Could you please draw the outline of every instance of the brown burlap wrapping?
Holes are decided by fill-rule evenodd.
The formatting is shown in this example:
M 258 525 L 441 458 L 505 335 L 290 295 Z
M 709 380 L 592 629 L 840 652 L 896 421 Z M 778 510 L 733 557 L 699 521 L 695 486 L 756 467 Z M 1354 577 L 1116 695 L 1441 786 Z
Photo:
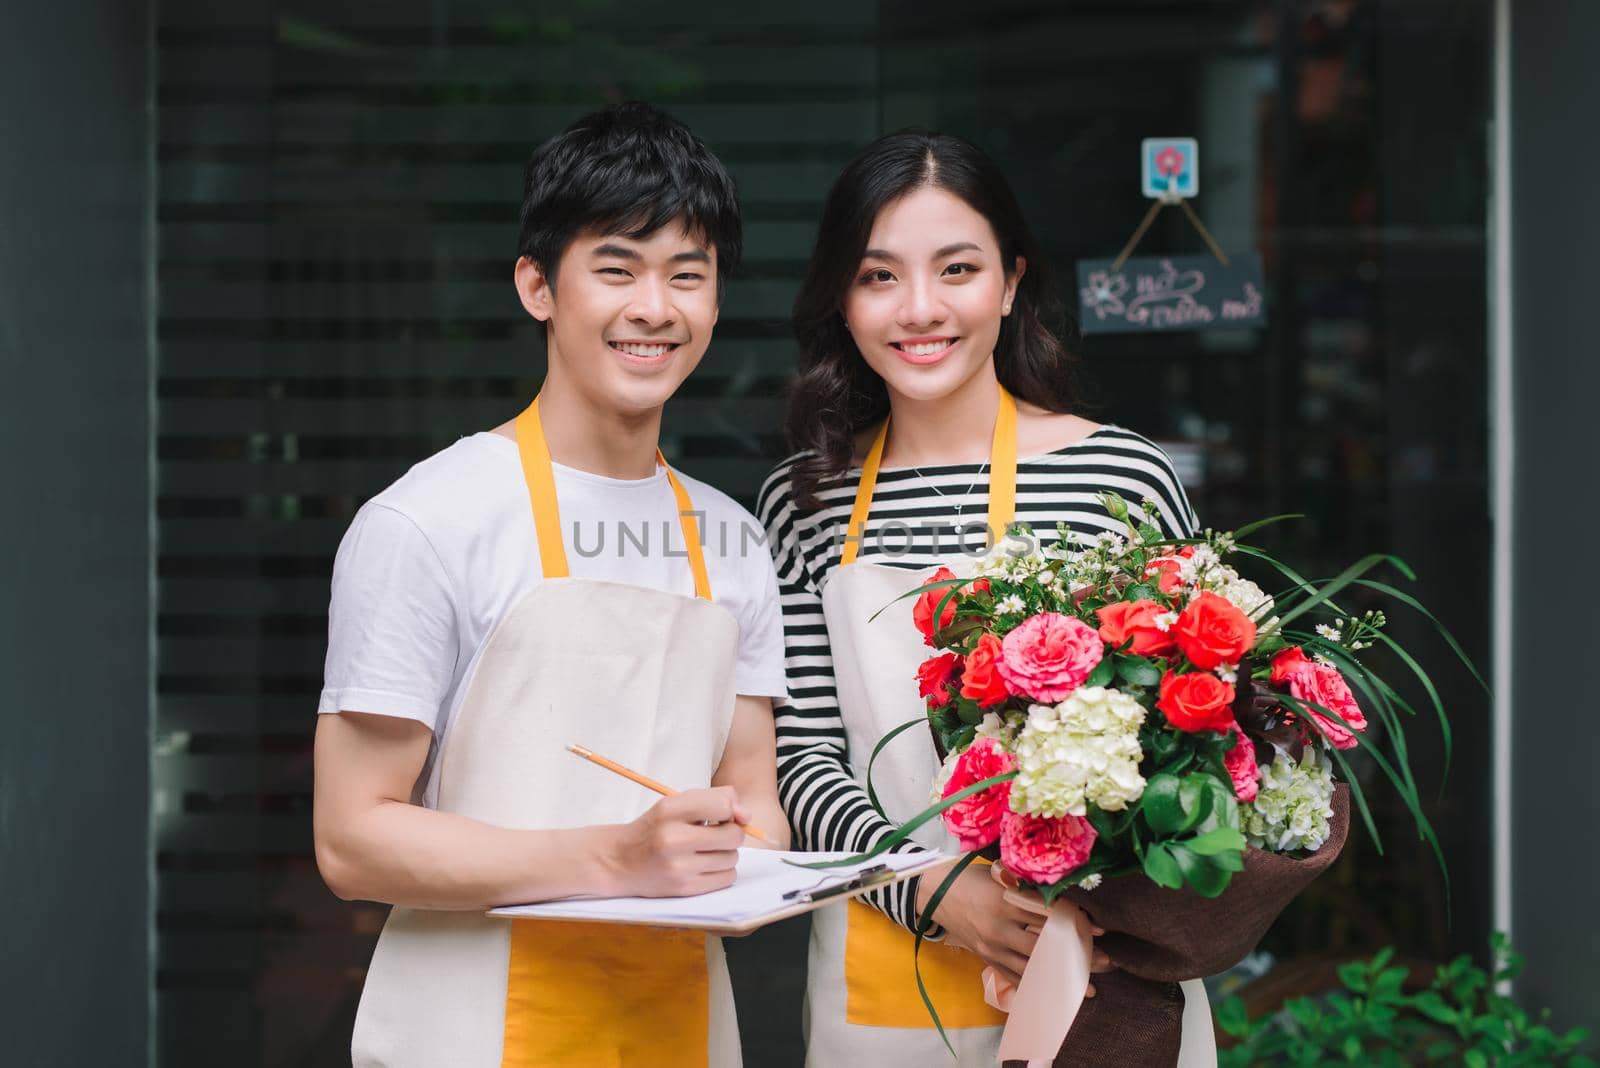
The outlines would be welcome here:
M 1349 829 L 1349 788 L 1341 782 L 1334 792 L 1329 838 L 1318 851 L 1303 860 L 1250 848 L 1244 854 L 1244 865 L 1220 897 L 1208 900 L 1187 889 L 1177 891 L 1161 888 L 1139 874 L 1108 880 L 1093 891 L 1069 890 L 1066 895 L 1108 933 L 1095 940 L 1119 969 L 1093 977 L 1098 996 L 1085 1000 L 1054 1062 L 1056 1068 L 1097 1068 L 1109 1064 L 1157 1068 L 1177 1065 L 1184 998 L 1176 982 L 1215 974 L 1234 966 L 1253 949 L 1284 908 L 1339 857 Z

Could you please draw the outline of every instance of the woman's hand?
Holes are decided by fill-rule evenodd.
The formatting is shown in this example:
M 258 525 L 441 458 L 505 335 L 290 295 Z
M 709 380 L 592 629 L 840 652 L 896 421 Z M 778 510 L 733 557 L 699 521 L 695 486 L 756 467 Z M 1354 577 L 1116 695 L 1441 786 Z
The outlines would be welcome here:
M 932 918 L 946 929 L 946 941 L 976 954 L 998 973 L 999 977 L 1016 986 L 1036 943 L 1046 917 L 1005 899 L 1008 887 L 979 866 L 970 866 L 960 875 L 941 900 Z M 927 903 L 944 878 L 942 869 L 923 874 L 919 884 L 916 902 L 919 916 L 925 914 Z M 1095 948 L 1091 956 L 1091 973 L 1110 971 L 1114 966 L 1103 952 Z M 1091 982 L 1085 996 L 1094 997 L 1095 989 Z M 1010 887 L 1016 886 L 1014 876 L 1005 880 Z M 1097 937 L 1105 932 L 1096 926 L 1092 931 Z M 1002 879 L 1010 875 L 1002 871 Z

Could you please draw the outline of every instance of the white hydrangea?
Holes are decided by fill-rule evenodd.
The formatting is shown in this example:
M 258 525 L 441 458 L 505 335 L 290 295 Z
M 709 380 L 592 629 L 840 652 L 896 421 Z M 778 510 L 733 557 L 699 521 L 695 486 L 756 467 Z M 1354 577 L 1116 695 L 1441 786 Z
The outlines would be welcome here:
M 1103 687 L 1080 687 L 1058 705 L 1033 704 L 1014 746 L 1019 769 L 1010 794 L 1012 810 L 1041 816 L 1084 815 L 1090 801 L 1105 811 L 1119 811 L 1140 797 L 1146 784 L 1138 769 L 1142 753 L 1137 734 L 1146 712 L 1136 700 L 1114 689 Z
M 1331 764 L 1315 747 L 1307 746 L 1299 763 L 1280 751 L 1271 764 L 1260 765 L 1261 776 L 1256 800 L 1240 806 L 1242 829 L 1248 842 L 1253 846 L 1275 852 L 1318 849 L 1328 839 L 1334 789 Z
M 1007 750 L 1011 750 L 1022 724 L 1023 716 L 1019 713 L 1009 713 L 1003 717 L 995 712 L 987 712 L 975 729 L 975 738 L 989 737 L 997 741 Z

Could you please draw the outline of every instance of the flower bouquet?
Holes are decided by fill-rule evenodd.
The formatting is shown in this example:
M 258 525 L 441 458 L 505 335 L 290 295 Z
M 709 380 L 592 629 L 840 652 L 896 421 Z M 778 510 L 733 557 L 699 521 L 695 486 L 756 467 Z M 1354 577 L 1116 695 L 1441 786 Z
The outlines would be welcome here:
M 1175 1064 L 1182 1002 L 1173 982 L 1223 971 L 1249 952 L 1284 906 L 1338 855 L 1352 802 L 1376 840 L 1378 832 L 1346 754 L 1359 746 L 1400 794 L 1443 865 L 1408 765 L 1401 716 L 1414 711 L 1394 688 L 1359 662 L 1359 651 L 1382 643 L 1418 675 L 1433 704 L 1449 751 L 1449 725 L 1427 674 L 1384 631 L 1383 613 L 1343 614 L 1332 598 L 1352 586 L 1374 589 L 1425 612 L 1409 595 L 1365 575 L 1382 562 L 1411 574 L 1395 557 L 1371 555 L 1324 585 L 1313 584 L 1242 540 L 1273 519 L 1227 534 L 1164 540 L 1152 523 L 1153 501 L 1135 511 L 1113 493 L 1102 500 L 1128 532 L 1081 541 L 1063 527 L 1050 545 L 1016 526 L 966 576 L 943 570 L 914 592 L 913 620 L 934 653 L 916 672 L 928 714 L 884 736 L 873 756 L 903 730 L 930 727 L 943 762 L 927 809 L 879 847 L 884 850 L 929 818 L 942 818 L 967 854 L 930 899 L 930 916 L 957 873 L 984 854 L 1055 910 L 1079 908 L 1108 932 L 1099 942 L 1121 970 L 1102 978 L 1114 995 L 1083 1003 L 1081 983 L 1044 1003 L 1068 1008 L 1049 1052 L 1002 1043 L 1002 1055 L 1089 1064 L 1111 1035 L 1128 1063 Z M 1290 588 L 1275 599 L 1224 561 L 1233 555 L 1256 558 L 1283 574 Z M 1366 740 L 1370 714 L 1381 725 L 1390 753 Z

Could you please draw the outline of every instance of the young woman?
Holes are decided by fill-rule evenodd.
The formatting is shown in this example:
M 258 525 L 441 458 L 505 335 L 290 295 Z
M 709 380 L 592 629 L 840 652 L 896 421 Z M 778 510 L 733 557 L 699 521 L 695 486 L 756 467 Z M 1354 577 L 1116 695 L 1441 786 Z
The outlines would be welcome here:
M 936 567 L 977 552 L 1014 520 L 1052 534 L 1059 522 L 1086 536 L 1122 529 L 1095 496 L 1112 489 L 1134 503 L 1153 498 L 1164 534 L 1183 537 L 1196 529 L 1195 517 L 1167 456 L 1143 436 L 1073 415 L 1073 359 L 1052 327 L 1063 317 L 1045 264 L 1004 176 L 978 148 L 949 135 L 909 132 L 882 137 L 845 167 L 825 203 L 814 253 L 794 310 L 802 369 L 792 397 L 787 428 L 798 453 L 776 468 L 762 489 L 759 509 L 777 565 L 783 601 L 789 697 L 776 705 L 780 794 L 800 848 L 855 851 L 869 848 L 926 805 L 938 762 L 927 731 L 904 732 L 880 753 L 872 770 L 881 816 L 865 791 L 866 763 L 881 736 L 924 711 L 915 687 L 915 668 L 928 653 L 910 619 L 911 600 L 894 600 Z M 809 1065 L 889 1063 L 921 1054 L 949 1063 L 912 976 L 913 933 L 940 878 L 900 883 L 845 907 L 813 913 L 806 1014 Z M 1014 981 L 1037 939 L 1037 916 L 1007 903 L 992 873 L 975 865 L 960 876 L 931 917 L 937 924 L 919 956 L 922 976 L 963 1065 L 993 1064 L 1004 1016 L 985 1004 L 979 976 L 985 964 Z M 935 820 L 899 848 L 952 848 L 953 842 Z M 1197 1023 L 1210 1035 L 1209 1011 L 1198 983 L 1185 987 Z

